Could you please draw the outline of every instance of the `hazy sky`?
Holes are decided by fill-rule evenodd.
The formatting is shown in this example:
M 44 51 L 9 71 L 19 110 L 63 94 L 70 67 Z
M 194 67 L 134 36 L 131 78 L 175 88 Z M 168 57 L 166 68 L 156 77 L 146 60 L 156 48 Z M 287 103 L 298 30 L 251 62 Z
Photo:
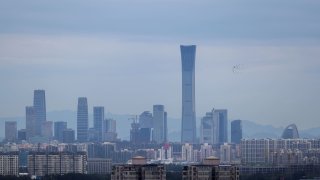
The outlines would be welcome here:
M 32 105 L 34 89 L 46 89 L 47 111 L 60 110 L 76 110 L 78 96 L 88 96 L 89 110 L 95 105 L 103 105 L 108 112 L 120 114 L 139 114 L 145 110 L 152 110 L 152 104 L 164 104 L 169 117 L 181 118 L 181 66 L 179 44 L 197 44 L 196 67 L 196 110 L 199 117 L 213 108 L 228 108 L 230 119 L 245 119 L 264 124 L 273 124 L 277 126 L 285 126 L 294 122 L 301 128 L 320 126 L 320 1 L 316 0 L 241 0 L 222 1 L 204 0 L 115 0 L 111 1 L 103 0 L 30 0 L 26 1 L 14 0 L 0 0 L 0 117 L 24 116 L 26 105 Z M 241 67 L 235 73 L 231 70 L 237 65 Z

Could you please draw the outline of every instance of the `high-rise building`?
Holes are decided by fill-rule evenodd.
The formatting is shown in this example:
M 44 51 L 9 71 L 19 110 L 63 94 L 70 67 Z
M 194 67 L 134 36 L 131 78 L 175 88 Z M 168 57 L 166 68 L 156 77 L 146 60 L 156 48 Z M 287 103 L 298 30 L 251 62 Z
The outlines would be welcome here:
M 42 134 L 41 127 L 43 122 L 46 122 L 46 108 L 45 91 L 43 90 L 34 90 L 34 100 L 33 102 L 35 122 L 35 135 L 37 136 L 41 136 Z
M 73 129 L 65 129 L 63 132 L 62 138 L 62 142 L 65 143 L 73 143 L 75 140 L 75 133 Z
M 5 124 L 5 140 L 9 142 L 15 142 L 17 139 L 17 122 L 15 121 L 6 121 Z
M 289 125 L 285 128 L 281 137 L 281 138 L 286 139 L 298 139 L 299 137 L 299 133 L 296 125 L 295 124 L 291 124 Z
M 187 46 L 181 45 L 180 48 L 181 53 L 182 71 L 182 119 L 181 138 L 181 142 L 184 143 L 195 143 L 196 141 L 196 122 L 195 99 L 195 64 L 196 46 L 194 45 Z
M 43 138 L 44 137 L 50 139 L 52 139 L 53 135 L 53 125 L 52 121 L 44 121 L 46 122 L 42 122 L 41 129 L 41 133 Z
M 215 109 L 214 112 L 214 114 L 218 115 L 216 116 L 218 119 L 219 129 L 218 127 L 219 131 L 219 143 L 222 144 L 226 142 L 228 142 L 228 125 L 227 110 L 225 109 Z
M 54 123 L 54 135 L 55 139 L 59 141 L 59 142 L 63 142 L 63 131 L 67 129 L 67 122 L 59 121 L 55 122 Z
M 227 143 L 222 144 L 224 145 L 220 145 L 220 161 L 226 163 L 231 163 L 232 159 L 231 150 L 231 145 Z
M 168 142 L 168 134 L 167 119 L 167 112 L 164 112 L 164 142 Z
M 105 141 L 116 141 L 117 137 L 116 128 L 116 121 L 113 119 L 106 119 L 103 121 L 102 130 L 103 128 L 103 133 L 102 140 Z
M 111 159 L 101 158 L 91 158 L 87 160 L 88 165 L 87 163 L 88 170 L 88 174 L 109 174 L 111 173 L 112 161 Z
M 163 164 L 147 164 L 147 162 L 146 158 L 139 156 L 132 158 L 132 164 L 125 164 L 121 165 L 119 164 L 112 167 L 112 171 L 111 178 L 113 180 L 123 180 L 136 179 L 147 180 L 151 179 L 164 180 L 166 179 L 166 172 L 165 168 Z
M 153 118 L 152 113 L 148 111 L 144 111 L 144 112 L 140 114 L 139 119 L 139 123 L 141 128 L 153 128 Z
M 242 121 L 240 120 L 235 120 L 231 122 L 231 142 L 236 144 L 240 144 L 242 137 Z
M 25 129 L 22 129 L 18 130 L 18 139 L 19 141 L 26 140 L 27 140 L 27 130 Z
M 0 152 L 0 175 L 6 176 L 9 175 L 14 176 L 18 176 L 19 170 L 19 153 L 17 152 L 7 152 L 9 153 Z
M 97 131 L 98 137 L 95 138 L 98 142 L 102 141 L 103 128 L 104 112 L 104 107 L 100 106 L 96 106 L 98 107 L 93 107 L 94 119 L 94 129 Z
M 221 179 L 236 180 L 240 180 L 239 176 L 240 172 L 238 167 L 234 165 L 220 165 L 220 161 L 217 157 L 212 156 L 210 157 L 205 158 L 202 164 L 193 164 L 186 166 L 184 166 L 182 174 L 182 179 L 186 180 L 201 179 Z
M 61 175 L 71 173 L 79 173 L 83 174 L 87 173 L 87 156 L 85 152 L 79 152 L 75 153 L 67 152 L 52 152 L 48 153 L 40 152 L 31 152 L 28 156 L 28 169 L 29 175 L 33 176 L 42 177 L 42 176 L 56 174 Z
M 203 161 L 204 159 L 213 155 L 213 150 L 212 145 L 207 144 L 209 143 L 205 143 L 201 145 L 200 152 L 200 160 Z
M 154 128 L 153 135 L 153 140 L 158 143 L 162 143 L 166 141 L 166 135 L 165 135 L 167 127 L 165 127 L 166 123 L 165 124 L 166 118 L 166 113 L 164 110 L 164 106 L 162 105 L 154 105 L 153 108 L 153 124 Z
M 139 123 L 138 123 L 135 121 L 134 120 L 131 124 L 130 135 L 130 141 L 132 144 L 136 144 L 140 143 L 140 136 L 139 132 L 140 126 L 139 128 Z
M 78 100 L 77 117 L 77 140 L 80 142 L 86 142 L 88 139 L 88 109 L 87 98 L 85 97 L 79 97 Z
M 27 139 L 29 139 L 35 136 L 36 135 L 35 122 L 36 124 L 35 118 L 35 114 L 34 107 L 32 106 L 27 106 L 26 109 L 26 125 L 27 135 Z
M 214 138 L 214 128 L 213 113 L 211 112 L 207 112 L 205 116 L 201 119 L 200 130 L 200 143 L 206 143 L 213 144 L 215 143 Z
M 184 161 L 192 162 L 193 160 L 193 148 L 192 144 L 187 143 L 183 145 L 182 146 L 182 150 L 181 155 L 182 153 L 181 159 Z

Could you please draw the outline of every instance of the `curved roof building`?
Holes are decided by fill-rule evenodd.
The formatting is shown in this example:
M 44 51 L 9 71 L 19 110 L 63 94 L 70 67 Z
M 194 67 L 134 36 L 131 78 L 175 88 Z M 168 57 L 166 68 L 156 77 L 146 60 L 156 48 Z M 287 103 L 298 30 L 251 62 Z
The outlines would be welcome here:
M 295 124 L 291 124 L 287 126 L 284 130 L 282 136 L 283 139 L 298 139 L 299 137 L 299 135 L 297 127 Z

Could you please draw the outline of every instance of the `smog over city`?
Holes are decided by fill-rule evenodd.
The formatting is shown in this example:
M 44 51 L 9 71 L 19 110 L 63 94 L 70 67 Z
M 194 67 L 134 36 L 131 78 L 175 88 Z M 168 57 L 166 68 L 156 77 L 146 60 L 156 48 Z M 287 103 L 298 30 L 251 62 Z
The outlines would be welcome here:
M 13 0 L 0 0 L 0 161 L 8 156 L 14 156 L 17 166 L 7 170 L 0 165 L 0 178 L 8 175 L 23 176 L 30 178 L 85 178 L 125 179 L 126 170 L 120 173 L 115 169 L 140 168 L 140 179 L 193 179 L 188 174 L 196 167 L 201 172 L 205 166 L 215 167 L 226 166 L 231 179 L 291 178 L 295 179 L 320 177 L 315 169 L 320 168 L 320 20 L 320 1 L 312 0 L 299 1 L 209 0 L 200 1 L 190 0 L 90 0 L 23 1 Z M 43 154 L 51 154 L 65 163 L 80 164 L 72 169 L 64 168 L 35 170 Z M 151 164 L 158 168 L 157 177 L 147 176 Z M 269 176 L 258 167 L 268 168 Z M 80 160 L 66 161 L 70 157 L 76 157 Z M 227 178 L 218 176 L 202 178 Z M 47 162 L 54 162 L 47 157 Z M 215 173 L 223 172 L 215 169 Z

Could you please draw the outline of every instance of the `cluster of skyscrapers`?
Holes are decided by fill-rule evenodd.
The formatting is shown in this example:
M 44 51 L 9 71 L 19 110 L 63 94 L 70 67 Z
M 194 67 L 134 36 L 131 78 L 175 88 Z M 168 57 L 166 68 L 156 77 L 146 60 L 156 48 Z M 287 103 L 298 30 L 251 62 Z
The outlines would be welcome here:
M 0 148 L 0 175 L 17 175 L 20 170 L 24 168 L 31 175 L 39 177 L 50 174 L 82 173 L 103 174 L 111 174 L 111 179 L 166 179 L 166 168 L 164 164 L 171 164 L 184 165 L 182 172 L 182 179 L 239 179 L 239 173 L 262 173 L 266 170 L 272 172 L 295 172 L 302 168 L 309 172 L 310 167 L 320 168 L 320 139 L 299 139 L 299 134 L 296 126 L 292 124 L 286 127 L 280 139 L 242 139 L 242 120 L 235 120 L 231 122 L 231 144 L 228 135 L 228 109 L 213 109 L 201 118 L 199 138 L 197 136 L 195 102 L 195 63 L 196 45 L 186 46 L 180 46 L 182 70 L 182 103 L 181 126 L 181 142 L 169 142 L 168 133 L 168 116 L 164 105 L 159 104 L 153 105 L 152 111 L 144 111 L 138 116 L 131 117 L 130 141 L 122 141 L 117 138 L 116 123 L 114 119 L 106 118 L 104 106 L 93 106 L 93 127 L 89 127 L 89 111 L 87 97 L 78 97 L 76 122 L 77 121 L 76 131 L 67 127 L 69 123 L 62 121 L 48 121 L 46 115 L 45 90 L 34 90 L 33 106 L 26 106 L 26 128 L 17 131 L 17 122 L 8 120 L 5 124 L 5 143 Z M 291 168 L 292 165 L 300 165 L 297 167 Z M 19 142 L 18 144 L 10 142 Z

